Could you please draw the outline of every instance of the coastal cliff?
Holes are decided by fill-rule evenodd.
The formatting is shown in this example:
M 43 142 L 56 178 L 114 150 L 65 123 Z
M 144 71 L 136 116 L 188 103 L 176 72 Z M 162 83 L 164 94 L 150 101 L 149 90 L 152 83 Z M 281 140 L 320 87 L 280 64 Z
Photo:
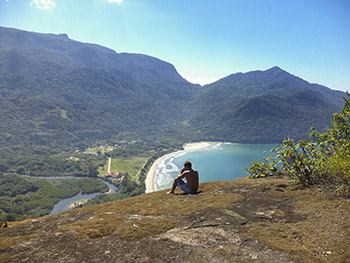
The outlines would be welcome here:
M 0 262 L 222 262 L 349 262 L 350 254 L 350 204 L 348 200 L 331 199 L 316 188 L 301 189 L 295 182 L 282 178 L 269 178 L 265 179 L 240 179 L 233 181 L 220 181 L 201 184 L 197 195 L 182 195 L 179 190 L 175 196 L 166 194 L 166 190 L 142 195 L 114 202 L 78 209 L 55 215 L 18 222 L 10 222 L 8 228 L 0 230 Z

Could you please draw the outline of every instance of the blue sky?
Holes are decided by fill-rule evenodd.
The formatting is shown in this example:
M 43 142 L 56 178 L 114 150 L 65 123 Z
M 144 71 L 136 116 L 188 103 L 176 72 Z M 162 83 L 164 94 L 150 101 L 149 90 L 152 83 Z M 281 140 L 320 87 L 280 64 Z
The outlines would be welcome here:
M 273 66 L 278 66 L 293 74 L 313 83 L 317 83 L 339 90 L 350 90 L 350 0 L 220 0 L 216 1 L 200 0 L 0 0 L 0 26 L 11 27 L 31 31 L 46 33 L 67 33 L 71 39 L 103 45 L 119 52 L 140 53 L 150 55 L 174 64 L 179 73 L 189 81 L 202 84 L 208 83 L 233 73 L 267 69 Z

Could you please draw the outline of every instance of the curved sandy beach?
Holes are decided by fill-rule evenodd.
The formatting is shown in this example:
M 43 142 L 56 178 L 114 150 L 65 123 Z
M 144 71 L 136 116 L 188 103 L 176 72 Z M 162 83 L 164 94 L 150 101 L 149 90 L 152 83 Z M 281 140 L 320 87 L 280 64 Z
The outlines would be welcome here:
M 188 143 L 184 145 L 184 150 L 182 150 L 170 153 L 163 156 L 159 158 L 153 163 L 148 172 L 145 181 L 146 191 L 144 192 L 149 193 L 154 191 L 153 182 L 154 177 L 156 169 L 156 168 L 161 161 L 173 155 L 189 151 L 193 151 L 203 149 L 208 147 L 213 143 L 207 142 L 199 142 L 197 143 Z

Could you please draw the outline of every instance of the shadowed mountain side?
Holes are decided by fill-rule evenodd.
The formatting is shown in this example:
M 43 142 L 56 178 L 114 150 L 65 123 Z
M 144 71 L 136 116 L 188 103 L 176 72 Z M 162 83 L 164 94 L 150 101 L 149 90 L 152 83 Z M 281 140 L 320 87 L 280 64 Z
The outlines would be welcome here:
M 344 96 L 344 92 L 331 90 L 329 88 L 316 84 L 311 84 L 306 81 L 287 72 L 276 66 L 265 71 L 255 71 L 244 73 L 237 73 L 226 77 L 204 87 L 206 91 L 202 96 L 213 98 L 214 100 L 218 99 L 221 101 L 228 101 L 233 99 L 246 98 L 263 95 L 267 95 L 286 96 L 298 90 L 307 88 L 320 93 L 324 96 L 326 100 L 340 108 L 345 104 L 341 96 Z
M 0 231 L 0 262 L 90 262 L 250 262 L 345 262 L 349 257 L 349 238 L 350 206 L 346 200 L 331 200 L 320 193 L 319 188 L 300 189 L 295 182 L 280 178 L 268 178 L 251 180 L 243 179 L 231 181 L 204 183 L 200 185 L 200 195 L 183 195 L 179 192 L 175 195 L 167 195 L 165 190 L 100 205 L 76 209 L 69 212 L 21 222 L 8 223 L 10 227 Z
M 308 89 L 298 90 L 292 94 L 284 96 L 264 95 L 236 100 L 234 102 L 218 103 L 210 105 L 210 107 L 192 115 L 191 123 L 196 123 L 195 127 L 200 127 L 203 138 L 209 138 L 213 140 L 218 140 L 221 138 L 229 138 L 234 141 L 238 142 L 269 143 L 279 141 L 288 137 L 293 138 L 300 138 L 307 135 L 310 127 L 314 126 L 316 130 L 323 131 L 330 123 L 329 117 L 339 109 L 336 106 L 326 101 L 324 97 L 319 93 Z M 210 131 L 215 129 L 217 137 L 211 135 Z

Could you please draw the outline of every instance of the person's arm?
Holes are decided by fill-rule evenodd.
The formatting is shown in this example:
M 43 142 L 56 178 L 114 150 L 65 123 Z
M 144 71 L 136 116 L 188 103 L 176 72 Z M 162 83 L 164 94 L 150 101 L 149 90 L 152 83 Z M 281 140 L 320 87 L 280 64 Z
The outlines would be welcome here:
M 188 171 L 182 171 L 185 169 L 182 169 L 181 172 L 174 180 L 171 191 L 168 192 L 168 194 L 173 194 L 176 188 L 177 184 L 177 182 L 186 176 L 186 173 L 188 173 Z
M 189 171 L 188 170 L 184 170 L 183 172 L 182 169 L 180 174 L 179 172 L 179 175 L 174 179 L 178 181 L 179 180 L 183 179 L 183 178 L 187 176 L 185 175 L 189 173 Z

